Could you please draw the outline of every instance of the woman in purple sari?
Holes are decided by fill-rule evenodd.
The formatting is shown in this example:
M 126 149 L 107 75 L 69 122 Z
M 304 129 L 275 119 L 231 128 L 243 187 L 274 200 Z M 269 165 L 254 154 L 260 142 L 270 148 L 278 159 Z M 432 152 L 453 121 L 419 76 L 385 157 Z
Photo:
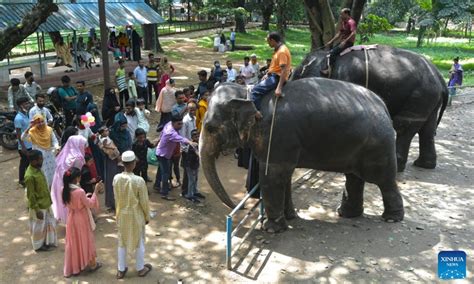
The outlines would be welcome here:
M 456 86 L 460 86 L 462 85 L 463 75 L 463 70 L 461 64 L 459 64 L 459 57 L 457 57 L 453 59 L 454 62 L 449 72 L 450 76 L 449 83 L 448 81 L 449 95 L 448 106 L 452 105 L 451 104 L 452 99 L 456 94 Z

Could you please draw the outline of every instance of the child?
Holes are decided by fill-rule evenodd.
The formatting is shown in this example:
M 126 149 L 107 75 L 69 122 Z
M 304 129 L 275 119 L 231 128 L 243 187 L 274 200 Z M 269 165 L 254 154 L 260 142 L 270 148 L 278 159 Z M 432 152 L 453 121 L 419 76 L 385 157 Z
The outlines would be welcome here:
M 148 133 L 150 127 L 149 124 L 147 117 L 148 116 L 150 115 L 150 111 L 145 108 L 145 100 L 142 98 L 141 98 L 137 100 L 137 106 L 135 109 L 138 119 L 138 128 L 144 129 L 145 133 Z
M 197 183 L 199 163 L 198 149 L 191 146 L 189 146 L 186 152 L 183 152 L 183 159 L 182 163 L 186 170 L 188 179 L 188 190 L 185 196 L 186 198 L 195 203 L 200 203 L 199 197 L 203 195 L 198 194 L 197 187 Z M 197 130 L 192 130 L 191 133 L 192 141 L 198 144 L 199 138 L 199 134 Z
M 93 193 L 94 190 L 94 186 L 100 178 L 101 177 L 94 178 L 92 177 L 91 168 L 91 167 L 94 163 L 93 157 L 89 154 L 85 154 L 85 162 L 86 162 L 83 166 L 81 170 L 81 180 L 80 184 L 83 189 L 84 189 L 86 193 Z
M 130 99 L 136 100 L 138 98 L 136 86 L 135 80 L 136 80 L 134 73 L 135 72 L 129 72 L 128 75 L 129 78 L 128 83 L 128 92 Z
M 199 132 L 200 131 L 201 131 L 202 124 L 204 117 L 204 116 L 207 111 L 208 104 L 208 100 L 210 93 L 209 91 L 205 91 L 202 96 L 198 103 L 198 108 L 196 114 L 196 126 Z
M 96 271 L 102 267 L 102 264 L 96 261 L 96 250 L 90 212 L 89 209 L 99 207 L 97 194 L 102 190 L 102 183 L 97 183 L 91 198 L 87 198 L 84 190 L 79 186 L 81 178 L 81 172 L 78 168 L 72 167 L 64 173 L 63 180 L 64 187 L 62 194 L 63 201 L 69 210 L 66 224 L 65 254 L 64 263 L 64 276 L 68 278 L 79 274 L 88 267 L 90 272 Z
M 109 129 L 104 126 L 99 129 L 98 134 L 99 132 L 99 141 L 98 146 L 99 144 L 100 149 L 102 149 L 109 159 L 118 161 L 118 159 L 120 156 L 118 149 L 114 143 L 109 137 Z
M 136 156 L 137 160 L 136 166 L 134 170 L 134 174 L 140 176 L 147 182 L 151 182 L 151 179 L 149 179 L 147 172 L 148 169 L 147 154 L 148 149 L 156 147 L 156 144 L 151 143 L 146 137 L 146 133 L 143 129 L 139 128 L 135 131 L 135 141 L 132 146 L 132 149 Z
M 113 184 L 114 194 L 116 197 L 116 214 L 118 237 L 118 270 L 116 276 L 117 279 L 123 279 L 128 271 L 127 264 L 127 253 L 136 255 L 136 268 L 139 277 L 145 277 L 152 269 L 152 264 L 145 264 L 144 258 L 145 254 L 145 226 L 150 222 L 150 211 L 148 194 L 146 185 L 143 179 L 133 174 L 133 171 L 136 165 L 136 159 L 135 154 L 131 151 L 125 151 L 121 157 L 125 168 L 124 172 L 118 174 L 114 177 Z
M 57 246 L 56 221 L 51 208 L 52 202 L 46 178 L 41 170 L 43 162 L 43 156 L 41 151 L 37 150 L 31 150 L 28 156 L 30 163 L 25 174 L 25 181 L 28 204 L 29 212 L 29 221 L 31 238 L 33 249 L 37 251 L 45 251 L 49 250 L 51 246 Z

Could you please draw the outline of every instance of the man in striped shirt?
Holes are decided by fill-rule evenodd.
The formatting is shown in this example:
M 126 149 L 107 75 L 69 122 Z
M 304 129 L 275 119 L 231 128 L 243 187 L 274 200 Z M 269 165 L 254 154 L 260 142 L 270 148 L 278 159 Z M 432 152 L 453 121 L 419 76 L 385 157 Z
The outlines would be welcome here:
M 129 96 L 127 86 L 126 78 L 125 63 L 123 59 L 121 59 L 117 62 L 119 63 L 119 67 L 116 72 L 115 75 L 116 84 L 119 91 L 119 93 L 120 105 L 123 110 L 124 107 L 124 103 L 128 101 L 129 100 Z
M 153 53 L 148 54 L 149 62 L 147 66 L 147 70 L 148 90 L 148 104 L 152 104 L 152 92 L 154 91 L 155 95 L 155 99 L 157 100 L 159 95 L 158 83 L 160 70 L 159 71 L 159 66 L 156 61 Z

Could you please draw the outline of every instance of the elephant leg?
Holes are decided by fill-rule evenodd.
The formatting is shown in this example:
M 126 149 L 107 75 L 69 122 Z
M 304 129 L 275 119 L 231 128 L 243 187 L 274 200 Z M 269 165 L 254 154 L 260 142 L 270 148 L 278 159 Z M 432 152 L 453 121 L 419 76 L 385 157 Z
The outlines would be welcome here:
M 341 203 L 337 210 L 339 216 L 347 218 L 351 218 L 361 216 L 363 213 L 363 193 L 365 181 L 353 174 L 346 174 L 346 180 L 345 185 L 346 189 L 343 194 L 342 198 Z
M 262 162 L 259 172 L 260 187 L 261 187 L 265 211 L 267 218 L 263 226 L 263 229 L 271 233 L 282 232 L 288 228 L 285 217 L 286 191 L 288 183 L 291 183 L 291 175 L 292 171 L 280 166 L 270 166 L 268 176 L 265 175 L 265 166 Z
M 384 211 L 382 217 L 385 221 L 390 222 L 395 222 L 402 221 L 404 217 L 403 199 L 397 185 L 394 176 L 393 178 L 387 179 L 378 185 L 381 191 L 384 207 Z
M 294 207 L 294 205 L 292 199 L 291 176 L 287 181 L 285 185 L 285 204 L 284 213 L 286 220 L 291 220 L 297 218 L 298 216 Z
M 437 155 L 436 154 L 434 137 L 436 133 L 437 123 L 437 112 L 438 108 L 436 108 L 430 116 L 425 124 L 418 133 L 419 135 L 419 156 L 417 160 L 415 160 L 414 165 L 418 167 L 430 169 L 434 169 L 436 166 Z
M 410 121 L 410 119 L 395 117 L 393 120 L 394 127 L 396 131 L 397 135 L 396 142 L 397 164 L 397 168 L 398 172 L 403 172 L 405 168 L 408 157 L 409 150 L 411 142 L 414 136 L 418 131 L 421 126 L 419 122 Z

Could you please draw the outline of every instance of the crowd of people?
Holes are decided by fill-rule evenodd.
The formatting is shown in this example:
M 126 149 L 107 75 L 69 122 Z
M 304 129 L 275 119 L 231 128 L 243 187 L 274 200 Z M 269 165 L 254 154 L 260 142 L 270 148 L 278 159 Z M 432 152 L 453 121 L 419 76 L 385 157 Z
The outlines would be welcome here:
M 193 203 L 200 203 L 205 197 L 198 189 L 199 153 L 199 135 L 212 91 L 219 84 L 225 82 L 236 82 L 243 85 L 256 83 L 264 76 L 269 66 L 260 67 L 256 56 L 245 57 L 241 69 L 235 70 L 231 61 L 227 61 L 225 67 L 221 67 L 219 62 L 215 61 L 210 72 L 202 70 L 197 73 L 199 81 L 196 88 L 192 85 L 179 90 L 173 77 L 175 69 L 166 58 L 155 57 L 150 52 L 147 65 L 141 59 L 133 70 L 126 70 L 123 59 L 119 59 L 115 79 L 116 87 L 105 90 L 101 110 L 83 80 L 72 83 L 70 76 L 61 76 L 61 87 L 47 89 L 47 93 L 51 102 L 59 102 L 56 106 L 64 116 L 65 127 L 60 133 L 53 127 L 55 119 L 46 105 L 47 98 L 30 71 L 25 74 L 26 83 L 22 85 L 18 79 L 12 79 L 9 94 L 9 107 L 18 111 L 14 122 L 17 133 L 20 157 L 19 182 L 26 190 L 31 238 L 33 249 L 39 251 L 48 251 L 58 245 L 56 229 L 59 224 L 66 225 L 66 242 L 64 264 L 64 277 L 71 277 L 85 270 L 97 271 L 102 265 L 97 259 L 94 237 L 95 219 L 99 209 L 98 194 L 104 192 L 107 210 L 116 214 L 119 237 L 117 278 L 123 278 L 127 272 L 126 255 L 129 250 L 135 251 L 137 259 L 136 267 L 139 276 L 145 276 L 153 267 L 144 263 L 144 226 L 151 220 L 146 183 L 153 182 L 149 173 L 149 164 L 158 165 L 153 187 L 163 200 L 176 200 L 169 193 L 174 188 L 181 187 L 181 196 Z M 160 119 L 155 128 L 149 120 L 152 111 L 160 113 Z M 151 141 L 148 137 L 150 130 L 159 131 L 158 139 Z

